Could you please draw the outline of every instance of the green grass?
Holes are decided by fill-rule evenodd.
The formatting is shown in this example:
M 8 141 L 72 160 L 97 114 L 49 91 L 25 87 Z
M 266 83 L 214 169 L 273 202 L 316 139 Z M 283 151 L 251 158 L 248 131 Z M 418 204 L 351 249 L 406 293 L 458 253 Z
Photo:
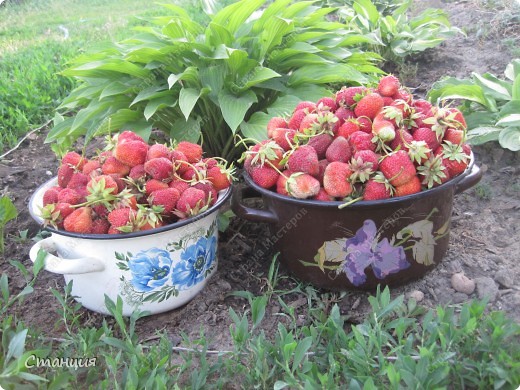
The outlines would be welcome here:
M 153 2 L 137 0 L 40 0 L 30 0 L 18 2 L 7 0 L 0 8 L 0 154 L 15 143 L 32 128 L 37 127 L 53 117 L 55 108 L 74 86 L 74 81 L 58 74 L 70 60 L 103 41 L 118 41 L 133 34 L 132 28 L 141 24 L 140 17 L 158 15 L 163 13 L 162 7 Z M 194 0 L 176 1 L 200 18 L 204 17 L 195 5 Z M 67 39 L 62 28 L 68 29 Z
M 266 279 L 268 290 L 258 297 L 244 290 L 231 294 L 246 301 L 245 310 L 241 312 L 229 309 L 231 347 L 221 351 L 209 349 L 212 342 L 202 330 L 195 340 L 184 335 L 180 346 L 174 346 L 166 333 L 159 333 L 153 342 L 140 340 L 135 330 L 141 314 L 136 312 L 131 318 L 122 318 L 122 301 L 113 302 L 107 299 L 106 304 L 114 319 L 107 319 L 98 327 L 82 324 L 78 305 L 70 298 L 71 284 L 63 292 L 51 290 L 62 306 L 56 328 L 66 329 L 61 339 L 51 339 L 26 327 L 15 317 L 6 314 L 9 307 L 22 304 L 23 298 L 32 293 L 32 287 L 43 264 L 43 256 L 39 256 L 31 273 L 19 263 L 13 262 L 26 277 L 27 287 L 16 296 L 10 296 L 7 275 L 0 277 L 0 331 L 2 335 L 0 347 L 0 386 L 5 389 L 15 389 L 22 385 L 43 385 L 47 388 L 132 388 L 162 389 L 260 388 L 322 389 L 349 388 L 358 389 L 445 388 L 514 389 L 520 381 L 520 326 L 500 312 L 485 313 L 485 302 L 474 301 L 462 305 L 440 306 L 429 310 L 399 296 L 392 300 L 388 288 L 369 298 L 371 311 L 362 323 L 352 325 L 334 302 L 334 294 L 320 293 L 310 286 L 298 284 L 290 291 L 277 289 L 278 278 L 277 265 L 274 259 Z M 67 364 L 88 364 L 89 367 L 36 368 L 26 366 L 26 362 L 34 365 L 37 357 L 48 362 L 68 358 L 84 358 L 79 362 Z M 285 301 L 296 297 L 306 299 L 307 304 L 298 311 Z M 268 315 L 278 323 L 274 330 L 267 332 L 263 326 Z M 279 315 L 273 316 L 269 306 L 270 302 L 280 306 Z

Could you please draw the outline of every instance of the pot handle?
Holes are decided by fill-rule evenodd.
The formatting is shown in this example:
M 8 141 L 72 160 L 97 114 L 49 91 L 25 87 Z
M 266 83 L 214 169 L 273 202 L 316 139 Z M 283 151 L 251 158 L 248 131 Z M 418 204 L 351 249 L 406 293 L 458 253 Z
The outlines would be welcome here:
M 64 259 L 47 252 L 45 259 L 45 270 L 58 274 L 81 274 L 104 271 L 105 267 L 104 264 L 99 260 L 95 258 L 90 258 Z M 56 247 L 52 236 L 51 236 L 34 244 L 30 250 L 29 256 L 33 264 L 36 260 L 39 250 L 43 249 L 48 252 L 56 250 Z
M 259 222 L 276 223 L 279 221 L 275 214 L 270 211 L 266 210 L 257 209 L 248 207 L 242 204 L 242 200 L 245 198 L 250 198 L 259 197 L 260 195 L 258 192 L 251 188 L 246 186 L 237 186 L 234 188 L 231 205 L 233 212 L 241 218 L 248 220 Z
M 478 183 L 481 179 L 483 174 L 482 170 L 477 165 L 473 165 L 469 174 L 462 179 L 455 187 L 455 194 L 458 194 L 472 187 Z

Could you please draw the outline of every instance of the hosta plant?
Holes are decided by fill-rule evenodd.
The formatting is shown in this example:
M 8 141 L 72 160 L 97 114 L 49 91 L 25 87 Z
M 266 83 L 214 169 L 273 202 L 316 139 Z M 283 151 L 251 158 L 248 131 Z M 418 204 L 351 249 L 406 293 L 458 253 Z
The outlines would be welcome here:
M 427 9 L 415 17 L 409 18 L 408 12 L 412 4 L 412 0 L 401 1 L 398 8 L 387 9 L 385 14 L 380 11 L 381 6 L 378 2 L 369 0 L 354 0 L 351 7 L 344 7 L 340 9 L 339 14 L 349 28 L 377 42 L 368 46 L 371 50 L 377 51 L 387 62 L 401 63 L 404 58 L 437 46 L 446 39 L 461 31 L 457 28 L 452 27 L 445 11 L 438 9 Z
M 233 137 L 238 133 L 249 137 L 262 135 L 270 116 L 286 114 L 298 101 L 326 95 L 328 83 L 364 83 L 381 71 L 375 65 L 379 56 L 356 49 L 368 38 L 348 30 L 340 23 L 328 21 L 325 16 L 335 9 L 315 6 L 310 2 L 293 2 L 289 0 L 275 0 L 263 9 L 266 0 L 243 0 L 230 5 L 211 15 L 207 25 L 198 24 L 182 9 L 174 5 L 166 5 L 171 15 L 153 18 L 151 26 L 139 27 L 134 37 L 79 58 L 63 74 L 77 78 L 82 82 L 63 102 L 58 111 L 77 110 L 74 116 L 67 117 L 57 114 L 55 124 L 46 141 L 55 143 L 55 151 L 65 150 L 81 135 L 87 142 L 97 135 L 128 128 L 147 138 L 152 128 L 163 130 L 171 139 L 193 141 L 202 140 L 205 151 L 210 155 L 220 155 L 232 161 L 241 152 L 234 147 Z
M 491 141 L 498 141 L 502 147 L 515 151 L 520 151 L 520 59 L 515 59 L 508 64 L 504 72 L 505 78 L 499 78 L 489 73 L 479 74 L 474 72 L 469 79 L 458 79 L 451 77 L 444 78 L 434 84 L 428 95 L 429 101 L 445 101 L 456 99 L 461 102 L 459 109 L 464 113 L 468 128 L 468 142 L 475 145 Z

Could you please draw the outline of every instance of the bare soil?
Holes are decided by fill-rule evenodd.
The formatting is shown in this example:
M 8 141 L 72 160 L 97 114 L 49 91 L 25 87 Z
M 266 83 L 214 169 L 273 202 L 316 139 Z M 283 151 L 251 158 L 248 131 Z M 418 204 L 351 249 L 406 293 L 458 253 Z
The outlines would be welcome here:
M 430 273 L 420 280 L 391 290 L 393 297 L 402 294 L 418 296 L 424 294 L 421 304 L 430 307 L 440 304 L 457 304 L 476 298 L 488 297 L 489 308 L 503 310 L 512 318 L 520 323 L 520 287 L 516 284 L 520 277 L 520 174 L 520 155 L 501 149 L 496 143 L 474 148 L 477 162 L 485 172 L 479 185 L 455 197 L 452 221 L 450 246 L 444 261 Z M 229 332 L 230 323 L 229 307 L 242 312 L 247 302 L 229 294 L 234 291 L 245 290 L 258 294 L 265 290 L 267 272 L 275 251 L 259 258 L 254 254 L 264 249 L 262 242 L 269 234 L 267 225 L 249 222 L 235 218 L 225 233 L 221 234 L 219 248 L 219 269 L 202 293 L 182 308 L 142 319 L 138 323 L 138 331 L 143 340 L 151 338 L 159 331 L 165 331 L 173 340 L 180 342 L 183 332 L 195 339 L 203 328 L 214 349 L 227 349 L 231 343 Z M 415 94 L 423 96 L 435 81 L 446 75 L 466 78 L 474 71 L 479 73 L 490 72 L 500 76 L 512 57 L 507 48 L 500 46 L 501 38 L 499 30 L 490 29 L 496 17 L 496 13 L 478 8 L 473 1 L 444 2 L 440 1 L 417 1 L 417 10 L 430 6 L 444 9 L 449 13 L 452 24 L 464 29 L 468 35 L 454 38 L 421 56 L 409 65 L 411 70 L 417 65 L 417 72 L 404 74 L 408 86 L 415 88 Z M 12 293 L 19 292 L 25 285 L 24 277 L 8 260 L 19 260 L 30 269 L 32 264 L 27 256 L 33 241 L 20 239 L 20 232 L 27 230 L 27 237 L 34 237 L 40 230 L 40 226 L 30 218 L 27 206 L 30 196 L 36 188 L 55 174 L 58 163 L 49 146 L 43 143 L 46 130 L 31 136 L 17 149 L 0 162 L 0 194 L 8 194 L 14 201 L 19 211 L 19 217 L 7 225 L 6 249 L 0 264 L 0 270 L 9 276 Z M 23 305 L 16 308 L 16 314 L 24 323 L 49 335 L 59 337 L 64 330 L 60 323 L 59 304 L 50 289 L 63 289 L 64 281 L 61 276 L 43 271 L 35 284 L 35 292 L 27 298 Z M 319 291 L 325 309 L 335 301 L 353 324 L 362 321 L 368 312 L 368 292 L 330 293 Z M 456 291 L 451 286 L 451 276 L 459 271 L 476 282 L 477 289 L 470 296 Z M 284 298 L 297 312 L 303 324 L 306 320 L 309 308 L 303 295 L 293 294 Z M 274 299 L 269 305 L 264 323 L 265 330 L 274 330 L 283 317 L 275 315 L 281 310 Z M 81 322 L 87 326 L 99 326 L 103 319 L 102 315 L 81 308 Z M 280 267 L 281 287 L 290 289 L 298 284 Z

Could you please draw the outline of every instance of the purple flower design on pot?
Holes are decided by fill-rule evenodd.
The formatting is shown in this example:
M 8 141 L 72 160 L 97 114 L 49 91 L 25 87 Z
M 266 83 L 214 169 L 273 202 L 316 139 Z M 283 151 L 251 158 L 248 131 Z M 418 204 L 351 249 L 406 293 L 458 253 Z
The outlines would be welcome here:
M 172 261 L 168 251 L 157 248 L 153 248 L 148 250 L 139 252 L 128 260 L 128 266 L 132 274 L 132 278 L 131 282 L 135 289 L 142 292 L 147 292 L 163 286 L 166 282 L 171 269 Z
M 378 242 L 377 228 L 373 220 L 365 220 L 363 226 L 358 230 L 354 236 L 346 240 L 345 246 L 343 250 L 346 254 L 342 269 L 352 284 L 356 286 L 362 285 L 366 280 L 365 268 L 371 266 L 375 276 L 379 279 L 383 279 L 390 274 L 398 272 L 411 266 L 406 259 L 406 255 L 402 246 L 395 247 L 391 245 L 387 238 L 384 238 Z
M 216 256 L 216 250 L 217 240 L 215 236 L 207 238 L 205 237 L 200 237 L 196 243 L 186 248 L 181 254 L 181 259 L 182 261 L 175 266 L 172 273 L 172 282 L 179 290 L 183 290 L 189 288 L 205 279 L 207 271 L 210 269 Z

